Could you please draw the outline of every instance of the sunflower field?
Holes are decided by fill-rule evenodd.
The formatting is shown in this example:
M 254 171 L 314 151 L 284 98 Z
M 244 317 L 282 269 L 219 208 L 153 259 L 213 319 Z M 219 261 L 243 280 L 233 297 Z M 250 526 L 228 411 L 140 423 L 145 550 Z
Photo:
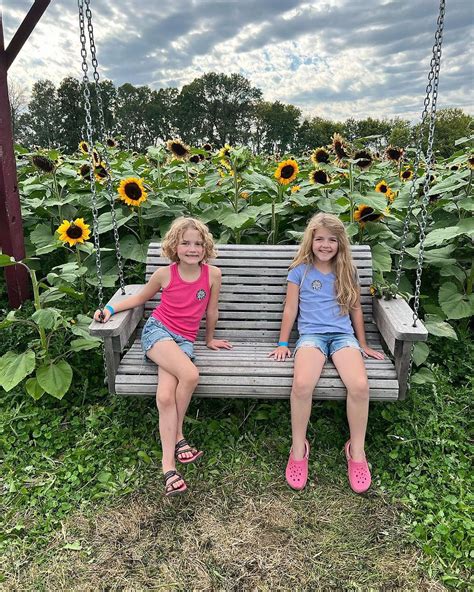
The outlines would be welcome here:
M 194 148 L 175 138 L 160 147 L 149 147 L 145 155 L 123 150 L 113 137 L 91 151 L 86 141 L 81 141 L 75 154 L 67 155 L 55 150 L 30 151 L 17 145 L 17 165 L 27 253 L 27 264 L 35 292 L 35 313 L 27 320 L 11 310 L 1 322 L 0 328 L 21 322 L 34 337 L 26 351 L 9 352 L 0 358 L 0 386 L 8 391 L 23 382 L 28 393 L 37 399 L 46 393 L 60 399 L 69 389 L 74 374 L 70 362 L 78 352 L 90 350 L 100 357 L 100 342 L 88 335 L 87 326 L 97 305 L 97 274 L 94 243 L 92 235 L 93 219 L 92 181 L 95 187 L 104 287 L 111 293 L 118 284 L 119 274 L 115 246 L 119 242 L 126 283 L 141 282 L 149 242 L 163 236 L 173 219 L 181 215 L 195 216 L 208 224 L 217 242 L 254 244 L 298 242 L 310 216 L 319 210 L 336 214 L 343 220 L 353 243 L 371 245 L 374 264 L 374 296 L 391 298 L 397 291 L 409 300 L 413 298 L 419 245 L 420 205 L 426 165 L 419 163 L 416 184 L 412 184 L 414 152 L 389 145 L 383 154 L 373 152 L 368 143 L 350 145 L 336 132 L 331 145 L 318 147 L 304 155 L 254 155 L 247 147 L 202 145 Z M 466 329 L 474 307 L 472 245 L 474 232 L 472 191 L 474 163 L 471 138 L 459 138 L 455 155 L 434 162 L 429 179 L 429 198 L 421 295 L 421 317 L 432 336 L 457 340 L 457 331 Z M 416 344 L 414 383 L 435 381 L 429 366 L 429 342 Z M 411 189 L 416 202 L 410 219 L 401 282 L 397 289 L 393 282 Z M 1 266 L 12 264 L 7 253 L 0 255 Z

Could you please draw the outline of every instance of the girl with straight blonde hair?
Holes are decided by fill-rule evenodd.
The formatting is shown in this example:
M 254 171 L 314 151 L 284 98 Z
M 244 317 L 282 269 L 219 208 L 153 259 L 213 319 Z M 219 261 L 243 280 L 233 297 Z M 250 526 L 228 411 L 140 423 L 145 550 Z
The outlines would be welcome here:
M 292 445 L 286 470 L 286 481 L 293 489 L 300 490 L 306 486 L 308 475 L 309 444 L 306 435 L 311 409 L 313 392 L 318 382 L 325 362 L 330 356 L 347 390 L 347 413 L 350 435 L 345 447 L 350 487 L 357 493 L 363 493 L 370 487 L 371 477 L 364 450 L 369 407 L 369 387 L 363 357 L 383 359 L 383 354 L 370 348 L 366 341 L 357 272 L 352 260 L 349 239 L 343 223 L 333 214 L 319 213 L 312 217 L 307 226 L 299 249 L 289 269 L 287 292 L 278 345 L 269 355 L 280 362 L 292 356 L 287 343 L 297 316 L 299 337 L 295 349 L 294 374 L 291 398 Z

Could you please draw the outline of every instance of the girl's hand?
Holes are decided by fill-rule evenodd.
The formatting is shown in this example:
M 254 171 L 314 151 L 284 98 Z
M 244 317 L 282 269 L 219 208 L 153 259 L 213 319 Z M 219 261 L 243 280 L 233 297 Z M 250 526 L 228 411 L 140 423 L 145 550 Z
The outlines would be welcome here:
M 267 357 L 272 357 L 276 360 L 280 361 L 284 361 L 287 357 L 291 357 L 291 353 L 290 349 L 286 346 L 278 346 L 278 347 L 268 354 Z
M 226 349 L 231 349 L 234 347 L 226 340 L 221 340 L 213 339 L 207 343 L 206 344 L 208 348 L 213 350 Z
M 369 357 L 377 359 L 384 359 L 384 354 L 375 350 L 372 349 L 367 346 L 362 348 L 362 351 L 363 357 Z
M 110 318 L 112 316 L 110 311 L 109 310 L 104 308 L 103 313 L 101 313 L 100 309 L 95 312 L 93 317 L 95 321 L 102 323 L 106 323 Z

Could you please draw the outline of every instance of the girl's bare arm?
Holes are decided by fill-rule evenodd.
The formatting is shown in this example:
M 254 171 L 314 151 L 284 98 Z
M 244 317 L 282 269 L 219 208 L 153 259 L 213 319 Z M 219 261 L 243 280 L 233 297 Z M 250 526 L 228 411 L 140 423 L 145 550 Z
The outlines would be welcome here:
M 279 342 L 288 342 L 291 331 L 298 313 L 299 295 L 299 286 L 291 282 L 288 282 L 285 306 L 283 313 L 279 339 Z M 277 360 L 283 360 L 287 357 L 291 357 L 291 352 L 287 346 L 279 346 L 267 355 L 269 357 L 273 357 Z
M 372 349 L 367 345 L 364 323 L 363 314 L 360 299 L 360 294 L 359 294 L 355 307 L 351 309 L 350 314 L 351 319 L 355 334 L 363 351 L 363 355 L 366 357 L 371 357 L 377 359 L 384 359 L 384 355 L 382 353 Z
M 221 348 L 227 349 L 231 349 L 232 345 L 226 340 L 220 340 L 214 339 L 214 333 L 217 323 L 219 315 L 218 306 L 221 284 L 221 273 L 220 269 L 214 266 L 209 266 L 210 276 L 211 291 L 207 309 L 206 312 L 206 344 L 210 349 L 217 350 Z

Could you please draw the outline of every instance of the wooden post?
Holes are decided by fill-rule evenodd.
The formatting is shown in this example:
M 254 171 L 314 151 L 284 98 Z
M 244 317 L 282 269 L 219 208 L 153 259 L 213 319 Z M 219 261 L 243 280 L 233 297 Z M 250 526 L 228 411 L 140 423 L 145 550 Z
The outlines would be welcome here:
M 10 106 L 7 81 L 7 73 L 10 66 L 49 4 L 51 0 L 36 0 L 5 51 L 4 42 L 2 16 L 0 11 L 0 246 L 3 253 L 12 256 L 18 261 L 25 257 L 24 237 L 14 152 L 12 127 Z M 30 297 L 28 274 L 24 266 L 12 266 L 5 268 L 5 275 L 10 306 L 17 308 L 24 301 Z

